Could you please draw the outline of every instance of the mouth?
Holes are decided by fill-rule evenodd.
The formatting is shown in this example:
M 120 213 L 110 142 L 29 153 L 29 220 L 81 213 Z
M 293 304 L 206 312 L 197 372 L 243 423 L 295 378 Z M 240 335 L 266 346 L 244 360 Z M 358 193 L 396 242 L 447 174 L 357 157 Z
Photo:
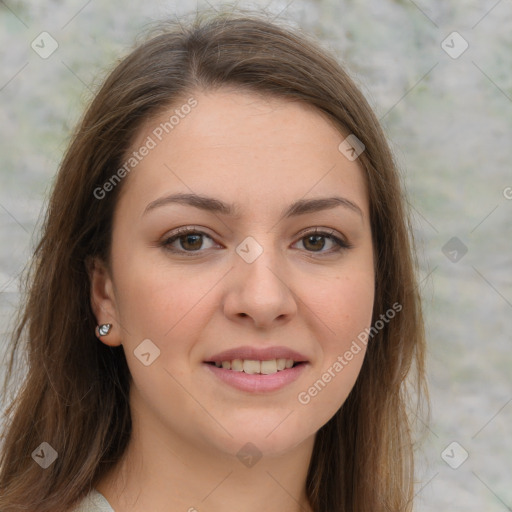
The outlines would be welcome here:
M 308 367 L 312 364 L 307 356 L 290 347 L 277 345 L 264 347 L 255 345 L 246 345 L 225 350 L 216 354 L 208 355 L 207 359 L 203 362 L 203 366 L 214 379 L 214 383 L 220 381 L 229 386 L 244 392 L 260 394 L 270 392 L 276 392 L 289 386 L 308 370 Z
M 279 359 L 260 360 L 248 359 L 239 359 L 220 361 L 205 361 L 206 364 L 234 372 L 239 372 L 251 375 L 271 375 L 291 369 L 301 365 L 305 365 L 307 361 L 296 361 L 292 359 L 279 358 Z
M 298 379 L 306 370 L 309 364 L 308 361 L 296 361 L 292 359 L 274 359 L 268 360 L 234 359 L 235 360 L 213 361 L 204 361 L 204 368 L 208 370 L 212 376 L 230 387 L 246 393 L 257 394 L 265 394 L 271 392 L 277 392 L 286 387 Z

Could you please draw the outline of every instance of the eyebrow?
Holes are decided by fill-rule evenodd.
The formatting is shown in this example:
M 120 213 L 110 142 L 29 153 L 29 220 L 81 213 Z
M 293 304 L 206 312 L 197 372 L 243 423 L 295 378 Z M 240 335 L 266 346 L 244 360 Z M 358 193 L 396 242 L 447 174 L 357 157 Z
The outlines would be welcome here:
M 236 218 L 240 218 L 240 205 L 235 203 L 228 204 L 218 199 L 202 195 L 198 195 L 193 193 L 176 193 L 159 198 L 148 204 L 144 210 L 143 215 L 159 207 L 175 203 L 187 205 L 209 212 L 222 214 Z M 336 196 L 322 198 L 304 199 L 297 200 L 282 211 L 280 220 L 288 218 L 316 212 L 335 208 L 341 206 L 360 215 L 364 219 L 363 212 L 357 204 L 346 198 L 338 196 Z

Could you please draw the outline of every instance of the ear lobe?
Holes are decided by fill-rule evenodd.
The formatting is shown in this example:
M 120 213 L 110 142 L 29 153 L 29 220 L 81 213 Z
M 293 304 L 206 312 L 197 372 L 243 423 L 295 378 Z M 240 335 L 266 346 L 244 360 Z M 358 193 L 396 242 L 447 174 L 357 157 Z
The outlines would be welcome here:
M 118 318 L 117 309 L 112 279 L 108 270 L 104 262 L 100 259 L 96 257 L 88 257 L 86 261 L 86 268 L 89 276 L 90 284 L 90 303 L 98 325 L 105 324 L 112 324 L 112 328 L 108 334 L 100 337 L 99 340 L 109 346 L 117 346 L 121 345 L 121 335 L 120 325 Z

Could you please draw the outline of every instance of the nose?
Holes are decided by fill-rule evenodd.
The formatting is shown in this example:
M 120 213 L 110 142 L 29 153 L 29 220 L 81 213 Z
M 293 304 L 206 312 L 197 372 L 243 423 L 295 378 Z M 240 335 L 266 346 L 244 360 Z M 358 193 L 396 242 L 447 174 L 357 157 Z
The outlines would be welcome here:
M 256 259 L 246 258 L 242 252 L 235 254 L 234 267 L 229 276 L 224 304 L 224 314 L 234 321 L 246 323 L 251 322 L 255 327 L 263 329 L 272 327 L 276 323 L 282 325 L 290 321 L 297 312 L 297 306 L 296 297 L 292 290 L 293 283 L 287 270 L 285 261 L 273 249 L 265 247 Z M 255 249 L 249 244 L 250 250 Z

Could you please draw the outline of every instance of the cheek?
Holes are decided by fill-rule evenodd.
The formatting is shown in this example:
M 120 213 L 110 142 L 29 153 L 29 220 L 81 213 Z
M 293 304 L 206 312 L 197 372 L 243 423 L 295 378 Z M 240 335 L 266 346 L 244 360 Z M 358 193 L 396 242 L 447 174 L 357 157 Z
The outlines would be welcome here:
M 359 374 L 366 352 L 366 343 L 365 330 L 370 328 L 374 301 L 374 273 L 362 270 L 334 278 L 330 286 L 316 297 L 316 310 L 324 328 L 324 336 L 318 339 L 320 350 L 318 360 L 305 384 L 297 395 L 297 401 L 311 423 L 312 430 L 327 422 L 343 404 L 352 389 Z
M 116 294 L 118 298 L 118 312 L 121 324 L 124 329 L 123 344 L 125 352 L 131 366 L 135 366 L 135 371 L 140 370 L 138 362 L 133 355 L 143 340 L 149 339 L 159 348 L 158 366 L 172 369 L 176 375 L 184 375 L 195 343 L 200 337 L 219 300 L 213 290 L 223 273 L 215 270 L 200 270 L 199 266 L 187 269 L 179 265 L 173 266 L 160 260 L 132 256 L 117 267 L 118 288 Z
M 355 270 L 334 278 L 325 289 L 318 289 L 315 300 L 321 318 L 327 327 L 330 334 L 325 341 L 324 348 L 331 350 L 343 348 L 346 344 L 350 345 L 350 339 L 369 326 L 372 316 L 374 297 L 374 274 L 366 269 Z

